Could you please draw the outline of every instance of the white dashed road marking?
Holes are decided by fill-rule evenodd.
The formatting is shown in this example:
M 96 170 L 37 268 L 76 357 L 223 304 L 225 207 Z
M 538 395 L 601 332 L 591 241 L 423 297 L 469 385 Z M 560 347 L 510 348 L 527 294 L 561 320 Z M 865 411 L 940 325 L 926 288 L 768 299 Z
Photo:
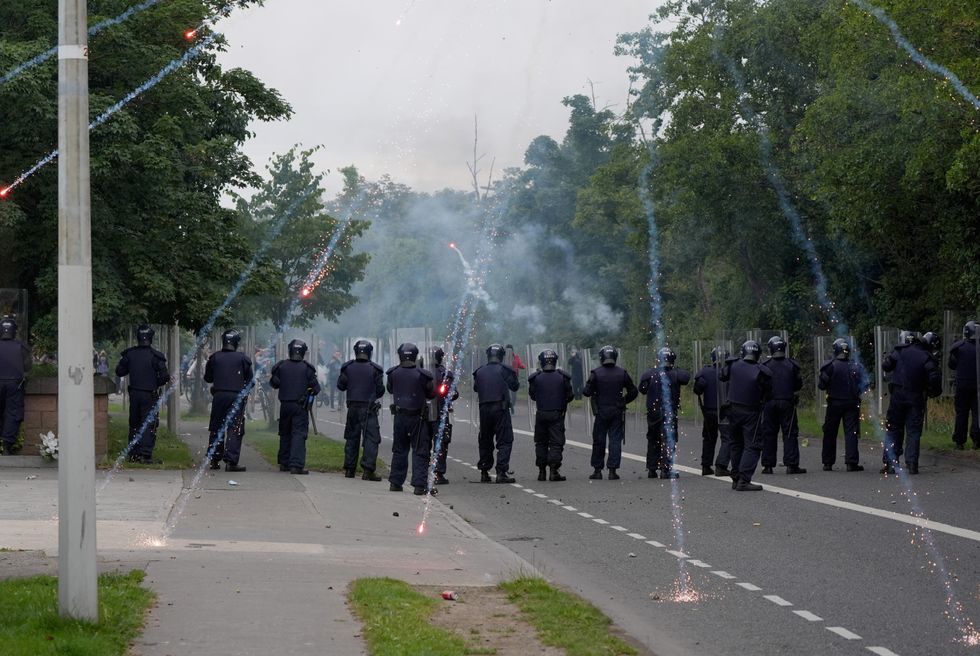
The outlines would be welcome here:
M 636 533 L 627 533 L 628 536 L 638 540 L 646 540 L 646 537 L 640 534 Z
M 618 531 L 623 532 L 629 531 L 628 530 L 628 529 L 624 527 L 616 525 L 610 527 L 613 529 Z
M 718 571 L 713 571 L 710 573 L 727 580 L 735 579 L 736 577 L 725 571 L 716 570 Z
M 794 610 L 793 613 L 802 618 L 808 621 L 813 622 L 819 622 L 824 620 L 820 617 L 809 611 L 805 610 Z
M 560 500 L 556 499 L 549 499 L 549 503 L 551 503 L 555 505 L 562 505 L 562 503 Z
M 667 550 L 666 554 L 667 553 L 681 559 L 685 559 L 689 558 L 689 555 L 681 551 L 673 550 Z
M 562 508 L 569 511 L 575 512 L 578 510 L 574 507 L 569 505 L 563 505 Z
M 873 653 L 879 656 L 900 656 L 892 651 L 884 647 L 875 646 L 866 648 Z
M 665 548 L 666 545 L 665 545 L 654 540 L 647 540 L 646 543 L 657 548 Z
M 546 495 L 542 493 L 535 493 L 533 496 L 540 498 L 546 499 L 548 498 L 547 495 Z
M 848 640 L 861 640 L 861 636 L 854 633 L 843 627 L 834 626 L 836 627 L 826 627 L 827 630 L 832 632 Z
M 593 518 L 593 521 L 597 523 L 602 525 L 606 525 L 610 523 L 609 522 L 603 519 L 597 518 Z
M 693 559 L 688 561 L 688 563 L 697 567 L 704 568 L 708 568 L 713 567 L 707 563 L 700 560 Z
M 753 584 L 746 582 L 739 582 L 735 584 L 746 590 L 751 591 L 757 591 L 761 590 L 761 588 Z
M 579 512 L 578 514 L 583 517 L 589 519 L 593 518 L 593 515 L 590 514 L 585 512 Z
M 773 603 L 779 606 L 785 607 L 786 606 L 792 606 L 792 603 L 776 595 L 766 595 L 762 597 Z

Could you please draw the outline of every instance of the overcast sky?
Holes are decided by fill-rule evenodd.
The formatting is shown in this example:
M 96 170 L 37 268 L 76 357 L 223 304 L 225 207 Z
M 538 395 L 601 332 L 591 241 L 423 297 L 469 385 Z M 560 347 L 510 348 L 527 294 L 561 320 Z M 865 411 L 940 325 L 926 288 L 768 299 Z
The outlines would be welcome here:
M 479 116 L 482 163 L 485 176 L 491 156 L 496 158 L 496 170 L 521 164 L 525 148 L 536 135 L 547 134 L 560 140 L 567 126 L 568 111 L 560 104 L 563 96 L 590 92 L 589 80 L 593 81 L 598 104 L 622 112 L 629 87 L 626 58 L 613 56 L 616 34 L 642 29 L 660 1 L 656 0 L 293 0 L 266 0 L 266 6 L 237 12 L 217 25 L 231 42 L 222 64 L 247 68 L 284 95 L 296 111 L 292 121 L 253 126 L 257 136 L 245 148 L 259 167 L 272 155 L 296 144 L 324 146 L 316 160 L 331 172 L 326 183 L 330 193 L 340 189 L 339 167 L 354 163 L 371 180 L 389 172 L 395 180 L 427 192 L 445 187 L 470 188 L 466 162 L 472 158 L 474 116 Z

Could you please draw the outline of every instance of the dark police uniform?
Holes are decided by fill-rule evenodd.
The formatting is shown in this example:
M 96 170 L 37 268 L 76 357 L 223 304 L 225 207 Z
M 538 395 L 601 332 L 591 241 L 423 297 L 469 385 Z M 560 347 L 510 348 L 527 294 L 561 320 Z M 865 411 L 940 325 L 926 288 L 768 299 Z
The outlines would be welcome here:
M 27 346 L 17 339 L 0 339 L 0 436 L 3 446 L 3 453 L 11 455 L 18 437 L 24 416 L 24 376 L 32 367 L 31 353 Z
M 431 371 L 436 397 L 428 402 L 428 429 L 433 443 L 432 447 L 437 449 L 435 471 L 441 478 L 447 470 L 448 447 L 451 442 L 453 426 L 451 420 L 452 402 L 459 398 L 459 393 L 453 388 L 454 374 L 448 371 L 444 365 L 436 364 Z M 444 419 L 443 433 L 440 440 L 439 433 L 440 424 Z M 449 399 L 451 389 L 453 396 Z
M 625 439 L 625 407 L 638 396 L 637 388 L 626 370 L 614 364 L 607 364 L 592 370 L 583 390 L 584 395 L 591 398 L 595 415 L 593 426 L 591 465 L 595 470 L 602 470 L 606 464 L 610 471 L 620 468 L 622 443 Z M 606 460 L 606 450 L 607 436 L 609 448 L 608 460 Z
M 381 440 L 378 412 L 382 405 L 377 401 L 385 394 L 384 371 L 381 366 L 371 361 L 363 360 L 349 360 L 341 366 L 337 382 L 337 389 L 346 393 L 347 414 L 344 438 L 345 442 L 344 469 L 351 478 L 358 465 L 358 456 L 362 455 L 360 468 L 369 476 L 376 470 L 378 450 Z M 363 454 L 360 453 L 363 439 Z
M 976 339 L 964 339 L 954 343 L 950 350 L 947 366 L 955 372 L 955 387 L 954 400 L 955 418 L 953 440 L 959 446 L 965 445 L 969 419 L 972 411 L 972 422 L 969 433 L 974 449 L 980 448 L 980 425 L 977 390 L 978 382 L 977 355 Z
M 280 469 L 301 470 L 305 467 L 306 453 L 306 443 L 309 428 L 308 397 L 318 395 L 321 390 L 314 367 L 305 361 L 282 360 L 274 366 L 271 372 L 270 383 L 271 387 L 279 390 L 278 397 L 280 402 L 279 433 L 280 439 L 277 459 Z
M 387 371 L 387 389 L 392 395 L 394 417 L 392 459 L 389 477 L 390 485 L 400 487 L 408 476 L 408 457 L 410 449 L 412 454 L 412 487 L 426 489 L 431 449 L 431 444 L 426 417 L 426 401 L 435 397 L 435 391 L 432 373 L 413 365 L 411 366 L 396 365 Z
M 169 379 L 166 356 L 148 344 L 125 349 L 115 370 L 116 375 L 121 378 L 128 376 L 129 410 L 129 431 L 130 459 L 150 460 L 154 449 L 159 421 L 155 406 L 159 398 L 158 388 L 166 384 Z
M 783 440 L 783 464 L 790 468 L 798 468 L 800 463 L 799 434 L 796 406 L 798 399 L 797 394 L 802 388 L 803 382 L 798 363 L 787 357 L 769 357 L 762 363 L 769 368 L 772 375 L 771 398 L 764 405 L 762 429 L 764 443 L 761 459 L 763 467 L 775 467 L 777 459 L 777 438 L 781 429 Z
M 480 425 L 478 440 L 479 455 L 478 468 L 485 473 L 494 467 L 494 450 L 496 446 L 496 469 L 499 476 L 506 477 L 513 444 L 513 429 L 509 410 L 510 400 L 510 392 L 516 392 L 519 388 L 519 382 L 515 371 L 502 363 L 492 362 L 482 365 L 473 372 L 474 388 L 478 396 Z
M 694 378 L 693 391 L 698 396 L 700 408 L 703 416 L 701 464 L 703 470 L 711 467 L 714 460 L 717 475 L 725 475 L 728 471 L 731 458 L 729 425 L 726 419 L 727 407 L 727 383 L 721 381 L 719 377 L 722 364 L 718 363 L 702 367 Z M 715 449 L 720 434 L 721 441 L 716 458 Z
M 565 440 L 565 416 L 568 404 L 574 397 L 570 374 L 559 369 L 552 371 L 537 371 L 529 376 L 529 396 L 536 404 L 536 412 L 534 428 L 535 463 L 538 468 L 549 466 L 557 468 L 561 466 Z
M 827 406 L 823 427 L 822 460 L 825 469 L 835 464 L 837 451 L 837 437 L 839 425 L 843 422 L 845 442 L 845 463 L 851 471 L 859 467 L 858 441 L 860 434 L 861 395 L 867 388 L 862 370 L 858 363 L 839 359 L 832 359 L 821 367 L 818 379 L 818 388 L 827 392 Z
M 731 475 L 735 482 L 751 483 L 755 470 L 760 458 L 763 445 L 761 425 L 763 404 L 769 393 L 771 382 L 771 373 L 765 365 L 749 362 L 742 359 L 727 360 L 722 369 L 720 379 L 729 383 L 728 388 L 732 470 Z
M 909 467 L 909 473 L 917 473 L 920 441 L 923 428 L 927 395 L 936 397 L 941 391 L 941 373 L 936 359 L 920 342 L 909 345 L 898 345 L 883 363 L 884 371 L 892 373 L 890 384 L 890 402 L 886 417 L 886 438 L 882 462 L 895 466 L 904 450 L 906 463 Z
M 246 395 L 242 393 L 253 379 L 252 361 L 243 353 L 233 350 L 222 350 L 212 354 L 206 362 L 204 380 L 212 385 L 211 392 L 213 396 L 209 427 L 209 449 L 213 465 L 220 459 L 233 466 L 238 466 L 244 432 L 244 408 Z
M 680 409 L 680 388 L 690 382 L 691 376 L 688 371 L 675 367 L 667 369 L 658 366 L 649 369 L 640 376 L 639 393 L 646 395 L 647 421 L 647 439 L 646 468 L 652 474 L 659 470 L 665 475 L 671 474 L 678 435 L 678 417 Z M 665 383 L 669 391 L 669 403 L 664 403 L 664 391 Z

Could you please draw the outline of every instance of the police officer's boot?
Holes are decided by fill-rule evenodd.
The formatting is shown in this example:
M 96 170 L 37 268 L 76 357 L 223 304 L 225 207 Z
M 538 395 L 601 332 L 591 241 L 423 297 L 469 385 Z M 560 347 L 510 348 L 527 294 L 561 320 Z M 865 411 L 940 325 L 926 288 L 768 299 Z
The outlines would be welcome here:
M 219 470 L 221 467 L 221 459 L 212 458 L 209 463 L 209 468 L 213 470 Z
M 282 472 L 286 472 L 290 471 L 288 466 L 284 464 L 280 464 L 279 467 L 279 471 Z
M 618 480 L 621 478 L 620 477 L 617 473 L 617 469 L 613 468 L 609 469 L 608 479 L 611 480 Z
M 245 472 L 247 469 L 247 467 L 243 465 L 239 465 L 231 463 L 225 463 L 225 472 Z
M 701 475 L 704 476 L 708 476 L 716 474 L 712 467 L 708 466 L 702 466 L 702 471 Z
M 437 485 L 444 485 L 449 484 L 449 480 L 445 477 L 444 473 L 436 472 L 434 478 L 434 483 Z
M 660 479 L 675 479 L 679 478 L 679 473 L 671 469 L 663 469 L 660 474 Z
M 508 475 L 507 472 L 498 472 L 496 479 L 496 483 L 501 484 L 507 484 L 516 482 L 516 479 Z
M 346 469 L 345 472 L 345 478 L 354 478 L 355 476 L 355 469 L 351 468 L 352 469 Z
M 764 474 L 773 474 L 774 472 L 773 467 L 771 466 L 763 466 L 761 473 Z
M 731 472 L 728 468 L 721 465 L 716 465 L 715 470 L 715 476 L 720 477 L 730 476 Z
M 589 477 L 590 480 L 601 480 L 603 477 L 601 468 L 595 468 L 593 473 Z
M 911 463 L 907 465 L 908 475 L 919 475 L 919 469 L 917 463 Z
M 857 464 L 846 464 L 846 472 L 855 472 L 864 471 L 864 466 Z
M 756 484 L 743 480 L 739 480 L 737 484 L 734 489 L 737 491 L 761 491 L 763 488 L 763 486 Z
M 294 475 L 309 475 L 309 470 L 301 467 L 290 467 L 289 472 Z
M 560 474 L 559 470 L 561 465 L 550 465 L 550 476 L 549 480 L 554 482 L 558 482 L 565 481 L 567 478 Z
M 491 478 L 488 470 L 480 470 L 481 472 L 480 483 L 492 483 Z
M 789 475 L 803 474 L 807 473 L 807 470 L 796 465 L 791 465 L 786 467 L 786 474 Z
M 362 474 L 362 480 L 368 481 L 377 482 L 382 480 L 382 478 L 376 474 L 374 470 L 364 470 Z
M 546 466 L 539 466 L 539 472 L 537 480 L 540 481 L 547 481 Z

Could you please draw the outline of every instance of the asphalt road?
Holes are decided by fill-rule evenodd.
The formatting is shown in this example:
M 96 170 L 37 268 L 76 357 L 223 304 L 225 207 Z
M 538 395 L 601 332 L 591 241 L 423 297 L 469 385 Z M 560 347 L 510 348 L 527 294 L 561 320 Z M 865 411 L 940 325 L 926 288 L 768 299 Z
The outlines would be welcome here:
M 661 656 L 677 654 L 899 654 L 970 654 L 979 648 L 967 645 L 980 611 L 980 469 L 946 460 L 930 464 L 924 456 L 920 475 L 907 482 L 877 474 L 881 452 L 872 445 L 862 446 L 863 473 L 844 473 L 841 444 L 837 472 L 821 472 L 819 439 L 803 450 L 801 465 L 810 473 L 788 477 L 780 466 L 772 476 L 755 476 L 767 489 L 756 493 L 732 492 L 729 479 L 699 476 L 700 434 L 693 425 L 682 425 L 679 443 L 681 478 L 673 482 L 646 478 L 644 428 L 630 420 L 620 481 L 589 481 L 590 444 L 581 410 L 570 418 L 563 472 L 569 479 L 562 483 L 538 482 L 526 406 L 519 407 L 514 419 L 515 443 L 511 463 L 516 485 L 478 484 L 476 432 L 466 402 L 458 404 L 448 475 L 452 484 L 440 488 L 440 499 L 482 532 L 519 554 L 548 576 L 585 596 L 612 617 L 623 629 Z M 694 600 L 676 600 L 684 580 Z M 916 525 L 916 514 L 930 522 L 926 531 Z M 382 431 L 389 435 L 390 417 Z M 391 455 L 386 441 L 381 453 Z

